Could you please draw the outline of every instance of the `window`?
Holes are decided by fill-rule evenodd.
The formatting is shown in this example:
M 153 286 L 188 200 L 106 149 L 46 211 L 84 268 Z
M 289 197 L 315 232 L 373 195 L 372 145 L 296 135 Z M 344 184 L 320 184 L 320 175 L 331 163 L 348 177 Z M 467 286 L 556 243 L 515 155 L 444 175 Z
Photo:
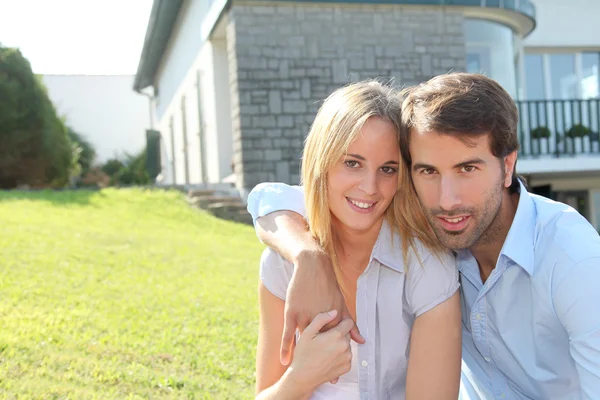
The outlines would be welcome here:
M 582 74 L 580 82 L 581 97 L 584 99 L 595 98 L 600 97 L 600 53 L 584 53 L 581 55 L 582 61 Z
M 573 54 L 550 54 L 548 57 L 550 72 L 550 92 L 553 99 L 573 99 L 578 97 L 577 84 L 577 79 L 575 71 L 575 58 Z
M 485 20 L 473 19 L 466 19 L 464 25 L 464 32 L 466 40 L 466 64 L 468 72 L 481 73 L 486 75 L 500 83 L 513 97 L 516 97 L 516 78 L 514 56 L 514 44 L 515 36 L 510 28 L 499 23 Z
M 472 73 L 480 73 L 482 69 L 480 57 L 480 54 L 474 53 L 468 53 L 466 62 L 467 68 L 467 72 Z
M 527 100 L 543 100 L 586 99 L 600 97 L 600 52 L 574 53 L 530 53 L 525 55 L 525 85 Z
M 527 98 L 531 100 L 545 99 L 545 93 L 543 60 L 543 56 L 538 54 L 534 54 L 530 55 L 526 55 L 525 60 L 526 84 L 526 88 Z

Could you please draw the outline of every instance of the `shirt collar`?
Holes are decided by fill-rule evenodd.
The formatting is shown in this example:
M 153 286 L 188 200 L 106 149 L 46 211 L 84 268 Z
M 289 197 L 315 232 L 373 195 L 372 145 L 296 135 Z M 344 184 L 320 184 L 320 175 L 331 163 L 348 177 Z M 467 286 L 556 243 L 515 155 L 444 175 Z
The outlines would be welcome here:
M 536 212 L 533 200 L 525 187 L 519 179 L 519 200 L 514 218 L 500 253 L 500 257 L 504 256 L 510 259 L 523 269 L 531 276 L 534 271 L 534 248 L 536 216 Z M 473 256 L 467 248 L 456 252 L 459 269 L 462 273 L 467 273 L 468 266 Z
M 402 253 L 402 243 L 400 243 L 400 237 L 394 233 L 387 221 L 384 219 L 379 235 L 372 252 L 371 259 L 375 259 L 384 265 L 399 272 L 404 273 L 405 271 L 403 254 Z
M 534 269 L 534 256 L 536 212 L 533 200 L 524 185 L 519 180 L 520 191 L 520 195 L 516 213 L 500 254 L 509 258 L 526 271 L 529 275 L 533 275 Z

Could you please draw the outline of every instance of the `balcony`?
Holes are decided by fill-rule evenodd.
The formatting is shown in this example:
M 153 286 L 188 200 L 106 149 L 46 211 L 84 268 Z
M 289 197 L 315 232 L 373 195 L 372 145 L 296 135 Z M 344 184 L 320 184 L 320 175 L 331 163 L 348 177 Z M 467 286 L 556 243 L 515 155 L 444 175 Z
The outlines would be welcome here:
M 521 146 L 519 153 L 519 172 L 524 173 L 559 173 L 600 171 L 600 99 L 577 99 L 573 100 L 544 100 L 516 101 L 520 118 L 518 133 Z

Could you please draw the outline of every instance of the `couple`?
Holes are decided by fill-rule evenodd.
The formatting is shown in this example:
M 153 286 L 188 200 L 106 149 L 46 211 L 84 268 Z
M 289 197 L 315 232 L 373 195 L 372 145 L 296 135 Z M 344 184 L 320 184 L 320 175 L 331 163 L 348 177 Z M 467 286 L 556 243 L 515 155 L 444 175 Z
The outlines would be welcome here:
M 304 189 L 280 184 L 261 184 L 253 190 L 247 202 L 260 238 L 270 246 L 261 259 L 260 326 L 257 360 L 257 398 L 370 399 L 455 399 L 459 397 L 491 399 L 600 399 L 600 237 L 587 221 L 570 207 L 528 193 L 515 174 L 518 114 L 512 98 L 497 83 L 481 75 L 458 73 L 439 76 L 399 94 L 376 83 L 356 83 L 336 91 L 325 101 L 306 140 L 302 169 Z

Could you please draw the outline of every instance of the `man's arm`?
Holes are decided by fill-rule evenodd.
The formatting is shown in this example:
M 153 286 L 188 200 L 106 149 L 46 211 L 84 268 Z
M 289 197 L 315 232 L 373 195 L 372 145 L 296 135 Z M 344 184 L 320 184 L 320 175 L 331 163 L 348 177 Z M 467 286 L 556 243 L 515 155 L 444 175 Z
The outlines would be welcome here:
M 600 304 L 600 257 L 594 257 L 576 264 L 557 285 L 554 291 L 554 307 L 559 318 L 568 333 L 570 345 L 570 353 L 576 364 L 580 380 L 582 399 L 597 399 L 600 393 L 600 314 L 597 309 Z
M 294 264 L 294 271 L 287 293 L 285 307 L 285 320 L 281 348 L 281 363 L 286 366 L 290 360 L 290 351 L 296 327 L 303 331 L 318 314 L 332 310 L 338 310 L 338 317 L 326 326 L 325 331 L 336 325 L 344 318 L 351 318 L 338 285 L 329 257 L 310 234 L 304 216 L 304 198 L 302 188 L 278 183 L 263 183 L 254 188 L 248 197 L 248 210 L 253 218 L 258 237 L 283 257 Z M 351 338 L 360 343 L 365 343 L 356 326 L 351 330 Z

